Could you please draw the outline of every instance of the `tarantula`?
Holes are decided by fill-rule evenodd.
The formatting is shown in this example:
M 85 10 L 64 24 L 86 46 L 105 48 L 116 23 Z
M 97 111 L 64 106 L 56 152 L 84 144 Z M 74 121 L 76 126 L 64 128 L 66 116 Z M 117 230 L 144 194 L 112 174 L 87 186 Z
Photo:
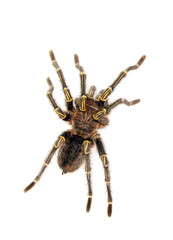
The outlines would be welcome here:
M 47 92 L 47 96 L 55 111 L 62 120 L 67 122 L 72 125 L 72 129 L 64 132 L 58 138 L 46 159 L 39 173 L 34 180 L 23 191 L 26 192 L 32 188 L 40 179 L 43 173 L 50 162 L 54 154 L 59 147 L 58 160 L 58 165 L 62 170 L 62 174 L 76 171 L 85 161 L 85 168 L 88 186 L 88 199 L 86 209 L 88 213 L 91 207 L 92 197 L 91 177 L 90 154 L 90 150 L 95 143 L 104 168 L 106 187 L 107 187 L 108 203 L 108 207 L 107 212 L 109 217 L 112 215 L 112 198 L 110 184 L 109 162 L 100 136 L 97 129 L 106 127 L 108 124 L 108 115 L 113 108 L 120 104 L 126 104 L 127 106 L 131 106 L 140 102 L 140 99 L 128 101 L 122 97 L 109 105 L 107 99 L 121 79 L 125 77 L 129 71 L 137 69 L 144 61 L 146 57 L 145 55 L 140 58 L 136 65 L 131 66 L 122 71 L 110 86 L 105 90 L 101 90 L 94 99 L 94 94 L 96 90 L 96 86 L 91 86 L 90 90 L 86 94 L 86 74 L 83 68 L 79 63 L 79 59 L 77 54 L 74 55 L 74 60 L 76 68 L 80 71 L 81 89 L 81 96 L 75 99 L 75 107 L 73 103 L 73 99 L 65 81 L 62 71 L 57 62 L 53 51 L 50 51 L 49 54 L 53 65 L 60 79 L 66 99 L 67 111 L 63 111 L 57 104 L 52 94 L 53 94 L 54 87 L 49 77 L 47 80 L 50 89 Z

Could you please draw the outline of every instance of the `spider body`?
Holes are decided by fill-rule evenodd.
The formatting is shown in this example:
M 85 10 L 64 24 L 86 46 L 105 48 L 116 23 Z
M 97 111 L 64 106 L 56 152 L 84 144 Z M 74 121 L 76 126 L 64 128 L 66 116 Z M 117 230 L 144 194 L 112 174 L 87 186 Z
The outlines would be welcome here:
M 73 135 L 69 134 L 69 136 L 66 140 L 60 147 L 58 155 L 58 163 L 59 167 L 63 170 L 62 174 L 69 172 L 73 172 L 79 168 L 83 163 L 84 161 L 83 146 L 84 138 L 78 135 Z
M 108 207 L 107 211 L 109 217 L 112 213 L 112 198 L 110 184 L 109 162 L 99 133 L 97 129 L 106 127 L 108 124 L 108 116 L 111 110 L 120 104 L 125 104 L 129 106 L 139 103 L 139 98 L 130 102 L 123 98 L 121 98 L 110 104 L 109 104 L 107 99 L 121 79 L 125 77 L 128 71 L 135 70 L 142 64 L 145 59 L 145 55 L 141 57 L 137 64 L 129 67 L 120 73 L 118 77 L 114 81 L 106 90 L 101 90 L 98 95 L 94 98 L 94 94 L 96 90 L 95 86 L 91 87 L 88 93 L 86 93 L 86 75 L 82 66 L 79 65 L 79 59 L 76 54 L 74 58 L 76 67 L 80 72 L 81 86 L 81 96 L 75 99 L 75 107 L 73 104 L 73 99 L 65 81 L 62 71 L 57 62 L 53 51 L 50 51 L 50 56 L 54 67 L 60 79 L 66 99 L 67 108 L 68 112 L 64 112 L 57 104 L 53 97 L 53 93 L 54 87 L 50 79 L 48 77 L 47 82 L 50 88 L 47 93 L 47 96 L 55 111 L 61 119 L 68 122 L 72 127 L 72 129 L 62 133 L 54 144 L 54 145 L 46 159 L 39 173 L 35 178 L 24 190 L 26 192 L 32 188 L 40 179 L 47 166 L 48 166 L 54 154 L 59 147 L 58 160 L 58 165 L 62 170 L 62 174 L 76 171 L 85 162 L 85 170 L 87 178 L 88 188 L 88 200 L 86 208 L 86 211 L 89 212 L 91 206 L 92 198 L 91 176 L 90 155 L 91 148 L 95 143 L 101 160 L 102 161 L 105 175 L 105 181 L 107 189 L 108 203 Z
M 71 119 L 70 124 L 72 125 L 74 132 L 75 132 L 85 138 L 91 138 L 96 134 L 98 129 L 101 128 L 105 127 L 108 123 L 108 120 L 106 116 L 99 121 L 94 121 L 96 120 L 92 117 L 103 108 L 99 107 L 99 103 L 93 99 L 87 98 L 86 103 L 86 111 L 81 111 L 79 107 L 80 102 L 80 98 L 77 98 L 75 101 L 76 106 L 76 110 Z

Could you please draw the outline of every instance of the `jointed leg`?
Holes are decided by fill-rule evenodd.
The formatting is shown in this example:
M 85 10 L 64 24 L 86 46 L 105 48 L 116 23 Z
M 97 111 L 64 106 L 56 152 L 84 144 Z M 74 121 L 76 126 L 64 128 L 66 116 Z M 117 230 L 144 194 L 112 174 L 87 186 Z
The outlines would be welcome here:
M 126 69 L 120 73 L 116 80 L 104 91 L 100 98 L 100 102 L 104 103 L 106 100 L 108 96 L 109 96 L 116 86 L 120 81 L 122 79 L 127 75 L 127 71 L 128 73 L 129 71 L 138 69 L 139 67 L 144 61 L 146 57 L 144 54 L 139 60 L 136 65 L 131 66 Z
M 48 166 L 54 154 L 61 144 L 65 141 L 65 137 L 63 136 L 65 133 L 61 135 L 55 143 L 52 149 L 44 162 L 44 163 L 39 173 L 34 180 L 34 181 L 29 184 L 24 190 L 24 192 L 26 192 L 30 190 L 40 179 L 47 166 Z
M 93 84 L 93 86 L 91 86 L 89 92 L 87 93 L 87 97 L 91 99 L 93 99 L 94 94 L 96 90 L 96 88 Z
M 63 75 L 62 71 L 57 62 L 54 54 L 53 51 L 51 51 L 49 52 L 52 63 L 52 64 L 56 70 L 56 71 L 58 74 L 63 88 L 66 99 L 67 107 L 69 111 L 72 111 L 74 109 L 73 104 L 73 99 L 72 99 L 70 91 L 67 86 Z
M 91 207 L 92 199 L 92 194 L 91 179 L 91 170 L 90 161 L 90 157 L 88 153 L 86 156 L 85 154 L 85 170 L 87 178 L 88 188 L 88 200 L 86 208 L 86 211 L 89 212 Z
M 77 54 L 74 55 L 74 60 L 76 68 L 80 71 L 81 87 L 81 93 L 80 104 L 80 108 L 78 108 L 82 111 L 86 111 L 86 103 L 87 99 L 86 92 L 86 73 L 85 73 L 83 68 L 80 64 L 79 66 L 79 58 Z
M 85 160 L 85 170 L 87 178 L 88 188 L 88 199 L 86 209 L 87 212 L 89 212 L 91 207 L 92 199 L 92 194 L 91 179 L 91 173 L 90 158 L 89 154 L 90 150 L 90 145 L 91 145 L 90 141 L 86 140 L 85 140 L 83 144 L 84 144 L 84 148 Z
M 47 96 L 50 102 L 54 108 L 56 113 L 58 114 L 61 119 L 66 121 L 69 120 L 70 115 L 63 112 L 60 107 L 58 107 L 54 99 L 52 94 L 54 89 L 54 87 L 50 79 L 51 78 L 47 78 L 47 82 L 50 88 L 49 89 L 47 92 Z
M 140 102 L 140 99 L 137 99 L 130 101 L 125 100 L 127 99 L 121 98 L 117 100 L 111 104 L 106 108 L 106 112 L 109 113 L 112 109 L 118 105 L 123 103 L 124 104 L 128 106 L 131 106 L 136 104 Z
M 99 111 L 93 115 L 93 117 L 95 120 L 99 120 L 100 119 L 106 114 L 110 113 L 111 110 L 118 105 L 123 103 L 124 104 L 128 106 L 131 106 L 136 104 L 140 102 L 140 99 L 137 99 L 130 101 L 125 100 L 127 99 L 121 98 L 117 100 L 111 104 L 104 108 L 100 111 Z
M 105 91 L 104 89 L 100 91 L 96 97 L 95 99 L 98 103 L 100 100 L 100 98 Z
M 108 207 L 107 212 L 109 217 L 111 216 L 112 212 L 112 198 L 110 184 L 110 177 L 109 168 L 109 164 L 105 150 L 102 142 L 101 138 L 98 138 L 94 141 L 96 142 L 96 146 L 103 164 L 105 175 L 105 180 L 107 189 L 108 199 Z

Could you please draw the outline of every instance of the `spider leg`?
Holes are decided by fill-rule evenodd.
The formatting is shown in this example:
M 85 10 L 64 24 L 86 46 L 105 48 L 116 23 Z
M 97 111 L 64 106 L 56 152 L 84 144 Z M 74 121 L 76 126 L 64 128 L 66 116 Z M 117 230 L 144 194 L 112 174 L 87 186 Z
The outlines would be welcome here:
M 120 81 L 121 80 L 126 76 L 129 71 L 138 69 L 139 67 L 144 61 L 146 57 L 144 54 L 139 60 L 136 65 L 133 65 L 127 68 L 119 74 L 119 75 L 109 87 L 103 92 L 100 98 L 100 101 L 103 105 L 106 100 L 108 96 L 109 96 L 116 86 Z
M 87 140 L 86 140 L 83 142 L 84 146 L 85 162 L 85 170 L 87 179 L 88 189 L 88 199 L 86 209 L 87 212 L 89 212 L 91 207 L 92 199 L 92 194 L 91 179 L 91 173 L 90 158 L 89 154 L 90 152 L 90 148 L 91 142 Z
M 77 54 L 74 55 L 74 60 L 76 68 L 80 71 L 81 86 L 81 90 L 80 105 L 79 109 L 82 111 L 86 111 L 86 103 L 87 99 L 86 92 L 86 73 L 85 73 L 83 68 L 80 64 L 79 66 L 79 58 Z
M 88 93 L 87 92 L 87 97 L 91 99 L 93 99 L 94 94 L 96 90 L 96 88 L 93 84 L 93 86 L 91 86 Z
M 92 200 L 92 194 L 91 179 L 91 170 L 90 161 L 90 157 L 88 153 L 86 156 L 85 154 L 85 170 L 87 178 L 88 188 L 88 199 L 86 209 L 87 213 L 88 212 L 90 211 Z
M 66 99 L 67 107 L 69 111 L 72 111 L 74 109 L 73 105 L 73 101 L 70 91 L 67 86 L 65 81 L 63 73 L 57 62 L 54 54 L 52 50 L 49 52 L 52 63 L 52 64 L 56 70 L 57 73 L 60 79 L 63 89 Z
M 112 198 L 110 184 L 110 179 L 109 164 L 105 150 L 102 142 L 101 138 L 97 138 L 95 141 L 98 152 L 103 164 L 105 175 L 105 180 L 107 189 L 108 199 L 108 206 L 107 213 L 109 217 L 111 216 L 112 212 Z
M 130 101 L 125 100 L 127 99 L 121 98 L 117 100 L 116 101 L 109 105 L 108 106 L 106 109 L 107 114 L 108 113 L 115 107 L 120 104 L 124 104 L 128 106 L 131 106 L 136 104 L 140 102 L 140 99 L 137 99 Z
M 121 98 L 117 100 L 111 104 L 104 108 L 100 111 L 99 111 L 93 115 L 93 117 L 95 120 L 99 120 L 101 118 L 106 114 L 109 114 L 112 109 L 118 105 L 123 103 L 124 104 L 128 106 L 131 106 L 136 104 L 140 102 L 140 99 L 137 99 L 130 101 L 125 100 L 127 99 Z
M 50 79 L 51 78 L 47 78 L 47 82 L 50 88 L 49 89 L 47 92 L 47 96 L 49 100 L 53 107 L 54 107 L 55 111 L 61 119 L 66 121 L 69 120 L 70 116 L 70 115 L 63 112 L 59 106 L 58 108 L 58 104 L 57 106 L 55 99 L 53 97 L 53 93 L 54 87 Z
M 34 181 L 29 184 L 24 190 L 24 192 L 26 192 L 30 190 L 40 179 L 43 173 L 49 164 L 53 156 L 56 151 L 65 140 L 65 134 L 68 132 L 66 132 L 62 134 L 55 143 L 53 147 L 47 157 L 43 164 L 43 165 L 40 171 L 36 177 L 35 177 Z
M 100 91 L 96 97 L 95 99 L 98 103 L 100 100 L 100 98 L 105 90 L 104 89 Z

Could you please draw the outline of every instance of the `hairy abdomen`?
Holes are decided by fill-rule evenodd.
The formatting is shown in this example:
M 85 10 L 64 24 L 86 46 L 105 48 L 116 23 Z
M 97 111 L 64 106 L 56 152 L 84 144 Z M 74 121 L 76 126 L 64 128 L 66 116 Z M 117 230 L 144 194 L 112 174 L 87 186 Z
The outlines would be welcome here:
M 66 139 L 65 143 L 62 145 L 59 151 L 58 158 L 58 163 L 59 167 L 63 170 L 63 173 L 72 172 L 76 170 L 80 167 L 84 160 L 83 155 L 83 144 L 84 138 L 81 137 L 76 135 L 74 135 L 67 139 Z

